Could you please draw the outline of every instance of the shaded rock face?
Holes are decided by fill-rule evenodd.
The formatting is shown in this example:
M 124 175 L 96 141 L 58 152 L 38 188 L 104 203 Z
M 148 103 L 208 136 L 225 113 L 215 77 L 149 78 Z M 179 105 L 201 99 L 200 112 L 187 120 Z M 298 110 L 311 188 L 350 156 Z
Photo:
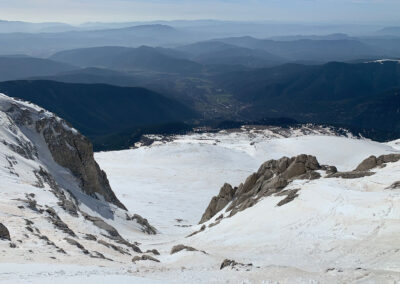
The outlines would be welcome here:
M 143 261 L 149 260 L 150 261 L 156 262 L 160 262 L 159 260 L 151 256 L 147 255 L 144 255 L 140 256 L 135 256 L 132 260 L 132 262 Z
M 286 196 L 286 198 L 280 201 L 276 206 L 282 206 L 294 200 L 298 195 L 300 189 L 282 190 L 292 181 L 298 179 L 306 179 L 311 180 L 320 178 L 321 176 L 317 170 L 325 171 L 327 178 L 356 179 L 376 174 L 370 170 L 379 167 L 384 167 L 388 163 L 396 162 L 400 161 L 400 154 L 394 154 L 382 155 L 378 157 L 370 156 L 359 164 L 355 170 L 347 172 L 338 172 L 336 167 L 318 164 L 316 157 L 305 154 L 290 158 L 284 157 L 278 160 L 269 160 L 262 165 L 257 172 L 249 176 L 244 183 L 234 188 L 228 184 L 224 184 L 218 195 L 213 197 L 202 217 L 199 223 L 204 223 L 212 218 L 219 212 L 227 206 L 226 212 L 230 212 L 229 217 L 247 208 L 251 207 L 258 202 L 261 198 L 275 194 L 278 196 Z M 223 217 L 222 213 L 216 220 L 216 222 L 209 225 L 211 227 L 219 223 Z M 388 188 L 392 189 L 400 187 L 400 181 Z M 197 231 L 187 237 L 189 237 L 200 231 Z
M 61 166 L 69 169 L 74 176 L 79 180 L 80 186 L 85 193 L 98 199 L 100 194 L 106 201 L 112 203 L 121 208 L 126 210 L 125 206 L 118 200 L 111 188 L 105 172 L 101 170 L 99 166 L 94 159 L 92 143 L 89 140 L 74 129 L 65 121 L 42 110 L 35 113 L 22 108 L 17 104 L 12 104 L 7 112 L 13 119 L 16 124 L 20 126 L 25 126 L 34 130 L 42 135 L 46 143 L 55 162 Z
M 372 155 L 364 160 L 359 164 L 355 170 L 348 172 L 336 172 L 329 175 L 326 177 L 333 178 L 355 179 L 373 175 L 376 173 L 369 171 L 378 167 L 384 167 L 388 163 L 400 161 L 400 154 L 389 154 L 387 155 L 382 155 L 378 157 Z
M 333 171 L 332 167 L 322 166 L 318 163 L 316 157 L 308 155 L 300 155 L 292 158 L 284 157 L 278 160 L 270 160 L 261 165 L 258 171 L 249 176 L 244 183 L 234 188 L 230 184 L 225 184 L 221 189 L 218 196 L 213 197 L 201 219 L 200 223 L 208 221 L 218 212 L 230 204 L 226 211 L 230 211 L 230 217 L 238 212 L 254 205 L 263 197 L 271 195 L 282 191 L 292 180 L 299 179 L 316 179 L 321 177 L 317 170 Z M 290 198 L 294 199 L 297 195 L 291 194 Z
M 236 262 L 235 260 L 226 259 L 221 263 L 220 268 L 220 270 L 225 269 L 223 268 L 228 267 L 235 268 L 236 266 L 245 267 L 252 267 L 253 265 L 252 263 L 246 264 Z
M 359 164 L 355 171 L 368 171 L 372 169 L 383 165 L 387 163 L 389 163 L 396 162 L 400 160 L 400 154 L 390 154 L 386 155 L 382 155 L 378 157 L 374 156 L 371 156 L 366 159 Z
M 177 245 L 175 245 L 171 250 L 170 254 L 174 254 L 184 250 L 193 252 L 195 251 L 199 251 L 198 249 L 188 246 L 181 244 Z M 203 254 L 207 254 L 206 252 L 201 250 L 200 252 L 205 253 Z
M 0 225 L 0 241 L 1 239 L 5 240 L 9 240 L 10 241 L 11 239 L 10 234 L 6 226 L 4 226 L 1 222 Z

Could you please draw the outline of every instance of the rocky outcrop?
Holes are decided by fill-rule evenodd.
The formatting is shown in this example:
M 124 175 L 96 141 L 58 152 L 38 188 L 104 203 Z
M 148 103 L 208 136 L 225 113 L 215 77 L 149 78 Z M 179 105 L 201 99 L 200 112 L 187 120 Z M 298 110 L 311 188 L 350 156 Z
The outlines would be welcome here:
M 157 229 L 150 225 L 150 224 L 148 221 L 148 220 L 137 214 L 135 214 L 132 216 L 127 213 L 126 214 L 126 220 L 131 221 L 136 221 L 141 227 L 142 232 L 152 235 L 157 234 Z
M 384 164 L 389 163 L 396 162 L 400 160 L 400 154 L 389 154 L 387 155 L 382 155 L 378 157 L 372 155 L 363 161 L 359 164 L 355 171 L 368 171 L 377 167 L 383 166 Z
M 149 260 L 150 261 L 156 262 L 160 262 L 159 260 L 151 256 L 147 255 L 144 255 L 140 256 L 135 256 L 132 260 L 132 262 L 143 261 Z
M 87 220 L 93 223 L 93 225 L 94 225 L 108 233 L 107 237 L 108 237 L 113 240 L 120 244 L 122 244 L 132 249 L 133 251 L 141 253 L 141 252 L 140 248 L 136 245 L 131 243 L 123 238 L 115 228 L 107 223 L 102 219 L 97 217 L 91 216 L 87 214 L 82 212 L 82 213 L 86 220 Z
M 192 247 L 181 244 L 174 246 L 171 250 L 170 254 L 174 254 L 179 252 L 183 250 L 190 251 L 199 251 L 199 250 L 196 249 Z M 200 251 L 200 252 L 205 253 L 203 254 L 208 254 L 204 251 Z
M 0 224 L 0 240 L 7 240 L 11 241 L 11 239 L 9 231 L 6 226 L 1 223 Z
M 229 204 L 226 211 L 230 212 L 230 217 L 238 212 L 254 205 L 263 197 L 277 193 L 281 191 L 292 181 L 296 179 L 316 179 L 322 177 L 316 170 L 334 171 L 334 167 L 322 166 L 318 163 L 317 159 L 313 156 L 307 155 L 300 155 L 292 158 L 284 157 L 278 160 L 269 160 L 262 165 L 257 172 L 249 176 L 244 183 L 234 188 L 230 184 L 225 184 L 221 189 L 218 196 L 213 197 L 201 219 L 200 224 L 209 220 Z M 297 191 L 293 194 L 288 192 L 288 200 L 293 200 L 296 196 Z
M 234 268 L 238 267 L 238 266 L 243 268 L 247 267 L 248 268 L 253 266 L 253 264 L 252 263 L 246 264 L 236 262 L 235 260 L 226 259 L 221 263 L 220 270 L 221 270 L 225 268 L 225 267 L 229 267 Z M 236 270 L 238 270 L 237 268 Z
M 88 139 L 76 131 L 64 121 L 62 121 L 55 117 L 43 118 L 36 122 L 36 130 L 42 134 L 51 153 L 55 161 L 60 165 L 70 170 L 75 177 L 77 177 L 80 182 L 81 187 L 85 193 L 93 197 L 98 198 L 98 194 L 104 197 L 105 200 L 114 204 L 121 208 L 126 210 L 125 206 L 118 200 L 111 188 L 105 172 L 101 170 L 94 158 L 92 144 Z
M 203 223 L 214 217 L 217 213 L 226 208 L 225 212 L 229 212 L 229 217 L 247 208 L 251 207 L 258 202 L 261 198 L 272 195 L 281 196 L 286 196 L 276 206 L 282 206 L 294 200 L 299 194 L 300 189 L 282 190 L 292 181 L 298 179 L 306 179 L 313 180 L 321 177 L 320 171 L 325 171 L 325 178 L 334 178 L 355 179 L 376 174 L 369 170 L 379 167 L 384 167 L 388 163 L 400 161 L 400 154 L 394 154 L 382 155 L 378 157 L 370 156 L 359 164 L 355 170 L 347 172 L 338 172 L 335 166 L 320 165 L 315 157 L 305 154 L 290 158 L 284 157 L 278 160 L 270 160 L 261 165 L 258 171 L 247 178 L 245 182 L 237 187 L 233 187 L 229 184 L 224 184 L 218 195 L 213 197 L 210 202 L 199 223 Z M 225 217 L 222 213 L 209 227 L 216 225 Z M 391 189 L 400 187 L 397 182 L 390 187 Z M 188 236 L 192 236 L 201 231 L 197 231 Z
M 155 255 L 160 255 L 159 251 L 155 249 L 150 249 L 152 250 L 147 250 L 146 253 L 151 253 Z
M 3 109 L 13 123 L 16 128 L 24 127 L 36 132 L 42 136 L 55 162 L 61 166 L 67 168 L 77 179 L 83 192 L 95 198 L 104 200 L 114 204 L 121 208 L 126 210 L 125 206 L 118 200 L 111 188 L 105 172 L 101 170 L 99 166 L 94 159 L 92 143 L 65 121 L 46 111 L 35 106 L 29 107 L 24 104 L 11 99 L 6 99 L 3 95 L 2 99 L 7 101 L 8 105 L 8 109 Z M 29 142 L 25 142 L 18 138 L 18 145 L 9 145 L 16 152 L 29 159 L 34 159 L 38 157 L 36 146 Z
M 387 189 L 399 189 L 400 187 L 400 181 L 397 181 L 395 182 L 388 187 Z
M 378 167 L 384 167 L 387 163 L 396 162 L 400 160 L 400 154 L 389 154 L 387 155 L 382 155 L 378 157 L 372 155 L 364 160 L 357 166 L 355 170 L 347 172 L 336 172 L 329 175 L 326 177 L 333 178 L 355 179 L 373 175 L 376 173 L 369 171 Z

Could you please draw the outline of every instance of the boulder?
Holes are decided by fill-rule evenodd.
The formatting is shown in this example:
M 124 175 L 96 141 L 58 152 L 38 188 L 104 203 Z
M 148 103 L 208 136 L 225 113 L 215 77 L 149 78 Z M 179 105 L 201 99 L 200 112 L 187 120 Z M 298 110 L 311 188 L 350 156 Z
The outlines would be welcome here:
M 4 240 L 8 240 L 11 241 L 11 239 L 9 231 L 6 226 L 1 223 L 0 224 L 0 239 Z
M 183 250 L 190 251 L 198 251 L 198 250 L 192 247 L 181 244 L 174 246 L 171 250 L 170 254 L 174 254 Z
M 156 262 L 160 262 L 159 260 L 151 256 L 147 255 L 143 255 L 141 256 L 137 256 L 133 257 L 132 262 L 143 261 L 148 260 Z
M 356 171 L 362 172 L 364 171 L 368 171 L 376 167 L 377 165 L 377 158 L 374 156 L 370 156 L 359 164 L 355 170 Z

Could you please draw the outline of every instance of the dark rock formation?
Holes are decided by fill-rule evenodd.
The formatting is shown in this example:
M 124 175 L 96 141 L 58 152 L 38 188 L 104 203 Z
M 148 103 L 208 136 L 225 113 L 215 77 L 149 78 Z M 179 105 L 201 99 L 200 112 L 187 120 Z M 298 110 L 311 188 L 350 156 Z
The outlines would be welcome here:
M 11 241 L 11 239 L 9 231 L 6 226 L 1 223 L 0 224 L 0 239 L 4 240 L 8 240 Z
M 352 171 L 348 172 L 339 172 L 326 176 L 329 178 L 335 178 L 352 179 L 356 179 L 364 177 L 373 175 L 375 174 L 374 172 L 366 171 Z
M 91 216 L 83 212 L 81 212 L 85 219 L 91 221 L 94 225 L 108 233 L 108 237 L 113 240 L 130 248 L 134 251 L 140 253 L 141 253 L 141 251 L 139 247 L 134 244 L 131 243 L 124 239 L 115 228 L 107 223 L 102 219 L 97 217 Z
M 146 253 L 153 253 L 155 255 L 160 255 L 159 251 L 155 249 L 151 249 L 153 250 L 147 250 Z
M 89 251 L 82 246 L 84 245 L 82 245 L 78 242 L 70 238 L 64 238 L 68 243 L 79 248 L 83 253 L 87 255 L 88 253 L 89 255 Z
M 252 206 L 256 203 L 263 197 L 272 195 L 279 192 L 283 189 L 292 181 L 296 179 L 316 179 L 320 178 L 320 174 L 315 171 L 325 169 L 331 171 L 335 171 L 334 167 L 323 166 L 319 165 L 318 161 L 314 156 L 306 155 L 298 155 L 300 156 L 290 158 L 284 157 L 278 160 L 270 160 L 261 165 L 258 171 L 249 176 L 244 183 L 234 188 L 227 183 L 222 187 L 218 196 L 213 197 L 210 203 L 202 217 L 200 223 L 208 221 L 218 212 L 230 204 L 226 211 L 230 211 L 230 217 L 238 212 Z M 292 193 L 288 198 L 296 198 Z
M 119 239 L 122 238 L 117 230 L 112 226 L 106 223 L 103 219 L 85 214 L 84 215 L 85 219 L 91 221 L 94 225 L 103 230 L 107 232 L 111 238 L 115 239 Z
M 141 256 L 137 256 L 133 257 L 132 262 L 141 261 L 149 260 L 152 261 L 156 262 L 160 262 L 159 260 L 151 256 L 147 255 L 143 255 Z
M 278 206 L 282 206 L 292 201 L 297 197 L 300 196 L 296 193 L 301 189 L 298 189 L 294 190 L 289 190 L 284 192 L 280 192 L 282 193 L 276 195 L 283 196 L 287 196 L 276 205 Z
M 378 157 L 374 156 L 371 156 L 366 159 L 359 164 L 355 171 L 368 171 L 379 166 L 381 166 L 387 163 L 396 162 L 400 160 L 400 154 L 389 154 L 387 155 L 382 155 Z
M 55 161 L 60 165 L 70 170 L 75 177 L 77 177 L 81 184 L 81 187 L 85 193 L 93 197 L 97 198 L 96 194 L 102 195 L 106 201 L 110 202 L 125 210 L 126 208 L 117 198 L 111 188 L 105 172 L 101 170 L 94 158 L 93 153 L 93 148 L 91 142 L 85 137 L 76 131 L 66 122 L 54 117 L 38 120 L 36 123 L 36 130 L 42 134 Z
M 118 252 L 122 254 L 130 255 L 130 253 L 124 250 L 122 247 L 118 246 L 115 245 L 107 242 L 103 240 L 99 240 L 97 241 L 100 245 L 101 244 Z
M 127 212 L 126 214 L 126 219 L 129 221 L 135 220 L 141 227 L 142 232 L 152 235 L 157 234 L 157 229 L 150 225 L 150 224 L 148 221 L 148 220 L 137 214 L 135 214 L 132 216 L 130 216 Z
M 76 234 L 70 229 L 66 223 L 62 221 L 60 217 L 58 215 L 53 208 L 47 208 L 46 211 L 49 215 L 49 219 L 53 224 L 54 226 L 62 231 L 67 234 L 68 234 L 73 237 L 76 237 Z
M 200 229 L 192 233 L 185 237 L 187 238 L 197 234 L 205 230 L 206 228 L 206 227 L 204 224 Z
M 225 183 L 220 190 L 218 196 L 214 196 L 211 200 L 210 204 L 209 204 L 207 209 L 203 215 L 201 220 L 200 223 L 204 222 L 210 219 L 217 213 L 225 207 L 233 198 L 234 190 L 230 184 Z M 254 174 L 247 179 L 256 179 L 256 174 Z
M 321 170 L 326 172 L 328 178 L 334 178 L 355 179 L 373 175 L 370 170 L 378 167 L 384 167 L 388 163 L 400 161 L 400 154 L 394 154 L 382 155 L 378 157 L 371 156 L 360 163 L 355 170 L 347 172 L 338 172 L 335 166 L 320 165 L 315 157 L 305 154 L 290 158 L 284 157 L 278 160 L 269 160 L 262 165 L 257 172 L 249 176 L 244 183 L 234 188 L 228 184 L 224 184 L 218 195 L 213 197 L 202 217 L 199 223 L 204 223 L 212 218 L 219 212 L 225 208 L 230 217 L 238 212 L 250 207 L 257 203 L 261 198 L 273 195 L 287 196 L 276 205 L 282 206 L 294 200 L 298 195 L 300 189 L 290 190 L 283 190 L 288 184 L 294 180 L 305 179 L 311 180 L 321 178 L 321 174 L 316 170 Z M 209 225 L 209 228 L 216 225 L 225 217 L 221 215 L 215 222 Z M 400 183 L 394 184 L 389 188 L 400 187 Z M 189 237 L 201 231 L 202 230 L 190 234 Z
M 400 187 L 400 181 L 397 181 L 395 182 L 386 189 L 399 189 Z
M 99 195 L 103 196 L 106 201 L 114 204 L 121 208 L 126 210 L 125 206 L 116 197 L 109 184 L 106 174 L 100 168 L 94 159 L 92 145 L 89 140 L 74 129 L 65 121 L 42 110 L 30 109 L 20 106 L 17 102 L 11 103 L 6 112 L 16 126 L 24 126 L 33 130 L 41 134 L 48 147 L 53 158 L 59 165 L 70 170 L 73 175 L 77 178 L 83 191 L 87 194 L 95 198 Z M 11 145 L 16 152 L 30 159 L 34 159 L 38 157 L 37 150 L 34 144 L 21 141 L 18 145 Z
M 97 237 L 91 234 L 85 234 L 84 238 L 87 240 L 93 241 L 97 241 Z
M 229 267 L 234 268 L 238 266 L 245 267 L 251 267 L 254 265 L 252 264 L 245 264 L 236 262 L 235 260 L 226 259 L 221 263 L 220 270 L 221 270 L 225 268 L 225 267 Z
M 362 178 L 362 177 L 374 175 L 376 173 L 369 171 L 378 167 L 384 167 L 387 163 L 396 162 L 400 160 L 400 154 L 390 154 L 386 155 L 382 155 L 378 157 L 372 155 L 364 160 L 359 164 L 355 170 L 348 172 L 335 172 L 327 176 L 330 178 L 336 178 L 353 179 Z
M 198 250 L 192 247 L 181 244 L 174 246 L 171 250 L 170 254 L 174 254 L 183 250 L 190 251 L 198 251 L 200 250 Z M 200 251 L 200 252 L 204 253 L 205 254 L 207 253 L 204 251 Z

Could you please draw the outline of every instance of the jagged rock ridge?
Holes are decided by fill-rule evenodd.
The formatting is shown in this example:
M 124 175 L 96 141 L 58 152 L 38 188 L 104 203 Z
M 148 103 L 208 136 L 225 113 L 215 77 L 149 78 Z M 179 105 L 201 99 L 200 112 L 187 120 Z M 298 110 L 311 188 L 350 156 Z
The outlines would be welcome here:
M 295 199 L 298 195 L 299 189 L 283 190 L 294 180 L 306 179 L 311 180 L 321 178 L 321 171 L 325 171 L 325 178 L 340 178 L 351 179 L 369 176 L 375 174 L 369 170 L 378 167 L 384 167 L 386 163 L 392 162 L 396 162 L 400 160 L 400 154 L 394 154 L 382 155 L 378 157 L 371 156 L 360 163 L 355 170 L 348 172 L 338 172 L 335 166 L 320 165 L 316 157 L 303 154 L 292 158 L 284 157 L 278 160 L 270 160 L 261 165 L 258 171 L 249 176 L 246 181 L 237 187 L 233 187 L 227 183 L 222 186 L 218 195 L 213 197 L 210 202 L 200 221 L 200 224 L 209 220 L 226 207 L 225 212 L 229 212 L 229 217 L 256 204 L 260 199 L 275 194 L 278 196 L 286 196 L 276 206 L 281 206 Z M 218 224 L 224 216 L 221 214 L 211 226 Z
M 117 198 L 111 188 L 105 172 L 100 169 L 93 156 L 93 150 L 92 145 L 88 139 L 81 134 L 65 121 L 41 109 L 29 109 L 9 100 L 8 108 L 4 109 L 4 104 L 2 110 L 12 119 L 17 127 L 24 127 L 37 132 L 42 136 L 48 147 L 55 162 L 71 171 L 74 176 L 79 180 L 82 190 L 87 194 L 98 199 L 100 194 L 106 202 L 110 202 L 125 210 L 126 208 Z M 20 148 L 16 148 L 18 152 L 31 159 L 38 154 L 34 145 L 21 143 Z

